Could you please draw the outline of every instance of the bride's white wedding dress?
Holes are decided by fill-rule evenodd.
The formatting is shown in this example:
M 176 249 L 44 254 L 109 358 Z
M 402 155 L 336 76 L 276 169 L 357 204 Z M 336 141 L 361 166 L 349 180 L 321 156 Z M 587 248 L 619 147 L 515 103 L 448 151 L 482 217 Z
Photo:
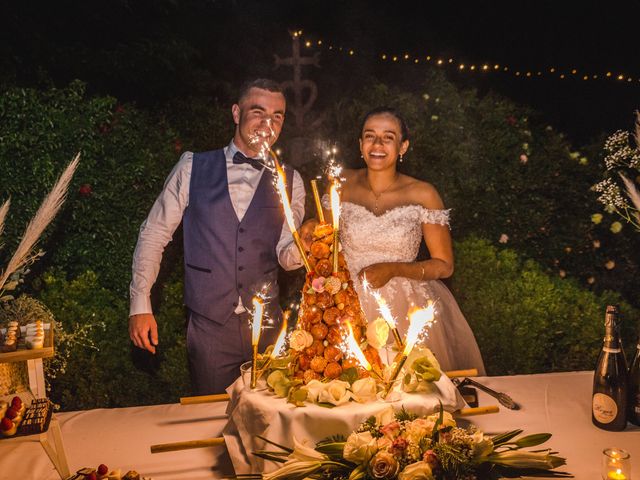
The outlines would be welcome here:
M 369 322 L 379 316 L 378 305 L 372 294 L 364 290 L 358 275 L 362 268 L 378 263 L 391 262 L 415 262 L 423 233 L 421 223 L 449 225 L 449 210 L 430 210 L 415 204 L 396 207 L 378 216 L 363 206 L 348 202 L 341 202 L 340 241 L 363 309 Z M 481 375 L 485 373 L 483 361 L 473 333 L 448 288 L 439 280 L 418 281 L 402 277 L 394 277 L 378 291 L 387 302 L 403 338 L 408 328 L 407 313 L 412 306 L 424 307 L 431 300 L 436 302 L 436 313 L 435 322 L 429 330 L 425 343 L 435 354 L 443 370 L 477 368 Z M 391 334 L 388 342 L 394 342 Z

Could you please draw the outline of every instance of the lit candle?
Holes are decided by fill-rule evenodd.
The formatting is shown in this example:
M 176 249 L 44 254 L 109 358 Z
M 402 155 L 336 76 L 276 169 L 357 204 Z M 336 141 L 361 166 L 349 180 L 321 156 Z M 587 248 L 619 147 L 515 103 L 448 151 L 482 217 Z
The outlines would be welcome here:
M 347 351 L 359 362 L 362 367 L 370 373 L 374 374 L 378 379 L 383 380 L 378 373 L 374 371 L 372 366 L 365 356 L 357 342 L 354 336 L 351 324 L 347 321 L 348 334 L 345 340 Z
M 286 180 L 284 171 L 276 160 L 277 183 L 276 184 L 283 206 L 286 220 L 293 237 L 295 243 L 298 249 L 304 265 L 307 272 L 312 271 L 307 259 L 305 250 L 296 228 L 289 200 L 286 189 Z
M 319 220 L 321 224 L 325 223 L 324 213 L 320 199 L 319 193 L 317 185 L 317 180 L 313 179 L 311 182 L 312 190 L 315 202 Z
M 340 198 L 335 181 L 330 188 L 330 195 L 332 215 L 334 235 L 333 248 L 333 272 L 334 274 L 338 272 L 339 244 L 338 246 L 339 234 L 340 201 Z
M 253 311 L 252 330 L 252 361 L 251 384 L 252 389 L 256 388 L 257 376 L 257 365 L 258 347 L 260 336 L 263 313 L 264 313 L 264 305 L 261 299 L 255 296 L 252 300 L 254 309 Z
M 623 473 L 622 473 L 621 469 L 617 469 L 615 470 L 609 471 L 607 475 L 607 478 L 611 480 L 627 480 L 627 476 Z
M 418 339 L 419 335 L 426 326 L 430 326 L 433 322 L 434 318 L 434 304 L 431 302 L 427 308 L 419 309 L 415 309 L 409 312 L 409 327 L 406 338 L 404 349 L 401 357 L 397 363 L 386 386 L 383 396 L 385 398 L 392 389 L 393 385 Z

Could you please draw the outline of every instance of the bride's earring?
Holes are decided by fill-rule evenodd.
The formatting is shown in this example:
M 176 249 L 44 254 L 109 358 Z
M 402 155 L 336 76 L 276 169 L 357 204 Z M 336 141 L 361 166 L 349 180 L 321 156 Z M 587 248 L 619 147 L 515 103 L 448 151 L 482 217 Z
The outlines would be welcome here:
M 399 156 L 399 162 L 402 163 L 403 161 L 403 156 L 401 153 Z

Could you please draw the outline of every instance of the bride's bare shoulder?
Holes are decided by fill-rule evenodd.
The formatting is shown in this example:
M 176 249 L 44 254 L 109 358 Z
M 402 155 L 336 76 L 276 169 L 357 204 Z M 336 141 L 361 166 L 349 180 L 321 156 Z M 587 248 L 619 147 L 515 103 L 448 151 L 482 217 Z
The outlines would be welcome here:
M 352 181 L 362 175 L 365 169 L 343 169 L 341 173 L 342 177 L 348 182 L 348 181 Z
M 436 188 L 431 183 L 408 176 L 404 175 L 406 183 L 407 194 L 411 197 L 412 203 L 417 203 L 428 209 L 444 209 L 444 204 Z

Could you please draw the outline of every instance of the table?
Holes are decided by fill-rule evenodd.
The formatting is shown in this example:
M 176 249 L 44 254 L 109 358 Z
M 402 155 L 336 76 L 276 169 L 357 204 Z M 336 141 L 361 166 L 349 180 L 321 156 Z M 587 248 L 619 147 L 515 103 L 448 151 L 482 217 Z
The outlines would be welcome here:
M 226 403 L 218 403 L 182 406 L 178 404 L 58 413 L 71 471 L 104 463 L 111 468 L 134 469 L 156 480 L 199 480 L 220 478 L 231 473 L 231 462 L 223 446 L 157 454 L 150 454 L 149 445 L 220 436 L 226 422 Z M 640 478 L 640 427 L 629 425 L 624 432 L 606 432 L 592 425 L 590 417 L 591 387 L 593 372 L 568 372 L 560 373 L 503 377 L 479 377 L 479 381 L 494 389 L 508 393 L 522 406 L 521 410 L 513 411 L 503 409 L 497 414 L 468 418 L 463 421 L 471 421 L 487 432 L 492 433 L 521 428 L 530 433 L 550 432 L 554 435 L 546 445 L 559 451 L 568 461 L 563 469 L 574 474 L 576 479 L 599 479 L 601 452 L 605 447 L 616 446 L 627 449 L 631 453 L 633 478 Z M 0 441 L 0 478 L 14 478 L 40 480 L 51 480 L 59 478 L 38 442 L 26 437 Z M 480 405 L 490 405 L 498 403 L 492 398 L 479 391 Z

